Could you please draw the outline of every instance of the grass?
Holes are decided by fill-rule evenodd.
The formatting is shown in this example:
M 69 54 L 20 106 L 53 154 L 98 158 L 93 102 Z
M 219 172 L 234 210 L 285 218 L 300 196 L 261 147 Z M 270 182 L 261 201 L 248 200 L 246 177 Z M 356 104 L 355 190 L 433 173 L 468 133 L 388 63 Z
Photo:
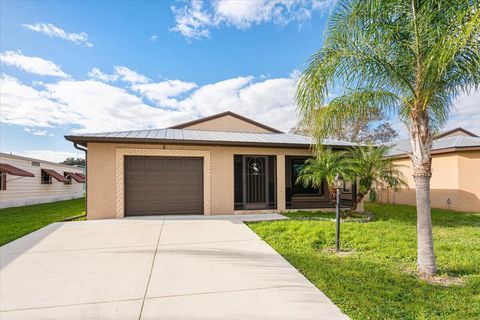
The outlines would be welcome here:
M 334 247 L 335 235 L 335 225 L 333 221 L 310 220 L 295 220 L 295 217 L 315 216 L 334 217 L 331 213 L 317 213 L 301 212 L 300 214 L 288 213 L 292 220 L 270 222 L 250 223 L 249 226 L 320 289 L 352 319 L 479 319 L 480 311 L 480 215 L 437 209 L 432 210 L 435 247 L 439 273 L 442 278 L 460 277 L 462 284 L 448 286 L 431 283 L 421 279 L 416 272 L 416 213 L 413 206 L 397 205 L 368 204 L 366 209 L 375 214 L 375 221 L 367 223 L 343 223 L 341 229 L 341 239 L 342 247 L 351 254 L 340 256 L 330 250 Z
M 3 245 L 54 222 L 80 215 L 85 214 L 85 202 L 84 198 L 42 204 L 19 207 L 0 209 L 0 245 Z

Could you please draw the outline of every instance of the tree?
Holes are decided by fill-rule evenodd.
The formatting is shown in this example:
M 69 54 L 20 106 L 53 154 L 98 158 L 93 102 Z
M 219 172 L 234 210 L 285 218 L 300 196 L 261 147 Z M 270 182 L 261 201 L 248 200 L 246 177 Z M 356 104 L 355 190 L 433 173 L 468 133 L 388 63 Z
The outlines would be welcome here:
M 410 156 L 413 165 L 417 210 L 417 265 L 420 273 L 429 276 L 437 272 L 434 250 L 430 205 L 431 153 L 433 135 L 448 121 L 453 99 L 460 94 L 480 87 L 480 13 L 478 0 L 340 0 L 332 13 L 327 37 L 322 47 L 311 59 L 309 65 L 298 81 L 296 98 L 300 113 L 306 120 L 315 123 L 314 134 L 318 142 L 332 130 L 359 117 L 363 117 L 378 109 L 389 114 L 398 116 L 406 125 L 412 148 Z M 340 85 L 343 91 L 325 106 L 329 91 Z
M 68 158 L 60 163 L 73 166 L 80 166 L 85 167 L 85 159 L 81 158 L 77 157 L 79 158 L 68 157 Z
M 350 121 L 342 126 L 338 126 L 335 130 L 330 131 L 325 138 L 329 138 L 337 140 L 367 143 L 382 143 L 390 141 L 398 137 L 398 132 L 392 127 L 391 123 L 387 121 L 384 113 L 377 111 L 362 117 L 357 117 L 354 121 Z M 313 136 L 315 124 L 305 121 L 302 119 L 297 122 L 296 126 L 290 130 L 290 133 L 298 134 L 308 136 Z
M 323 181 L 326 181 L 330 196 L 331 203 L 337 202 L 335 196 L 336 194 L 334 186 L 334 178 L 338 173 L 344 177 L 350 177 L 350 164 L 346 156 L 346 152 L 342 151 L 334 151 L 329 148 L 320 148 L 315 151 L 315 156 L 305 161 L 305 165 L 299 174 L 296 183 L 300 183 L 307 187 L 310 186 L 317 188 L 321 188 Z
M 357 182 L 357 193 L 352 205 L 351 211 L 355 210 L 357 206 L 363 199 L 368 192 L 374 192 L 378 188 L 390 188 L 396 191 L 403 187 L 408 187 L 405 177 L 400 170 L 401 166 L 394 163 L 392 159 L 387 157 L 390 147 L 384 146 L 376 146 L 369 144 L 370 145 L 354 147 L 348 152 L 350 179 Z

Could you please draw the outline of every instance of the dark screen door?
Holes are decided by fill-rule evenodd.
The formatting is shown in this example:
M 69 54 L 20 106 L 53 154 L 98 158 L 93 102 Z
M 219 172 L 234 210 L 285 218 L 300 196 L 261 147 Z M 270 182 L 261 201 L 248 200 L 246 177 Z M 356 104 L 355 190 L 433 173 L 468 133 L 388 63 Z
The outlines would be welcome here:
M 268 187 L 269 183 L 268 178 L 268 162 L 266 156 L 243 156 L 243 193 L 244 209 L 264 209 L 268 207 Z

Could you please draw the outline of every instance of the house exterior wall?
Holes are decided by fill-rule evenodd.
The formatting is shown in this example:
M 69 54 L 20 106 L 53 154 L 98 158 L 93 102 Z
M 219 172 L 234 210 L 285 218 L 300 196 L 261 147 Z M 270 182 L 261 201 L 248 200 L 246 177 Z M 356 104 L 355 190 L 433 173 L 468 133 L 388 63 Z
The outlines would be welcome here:
M 463 152 L 458 154 L 459 178 L 459 190 L 461 201 L 455 206 L 461 211 L 469 211 L 480 212 L 480 151 L 471 151 L 469 152 Z
M 72 178 L 72 183 L 67 185 L 52 178 L 52 184 L 41 184 L 41 169 L 52 169 L 63 175 L 64 171 L 83 173 L 83 168 L 75 167 L 11 155 L 6 155 L 2 154 L 0 157 L 0 163 L 6 163 L 34 174 L 36 177 L 20 177 L 7 174 L 6 178 L 7 182 L 6 186 L 6 190 L 0 190 L 0 208 L 23 206 L 79 198 L 83 196 L 84 189 L 84 184 L 76 182 Z M 40 166 L 32 166 L 32 161 L 40 163 Z
M 230 115 L 225 115 L 225 116 L 218 118 L 213 119 L 194 124 L 184 127 L 184 129 L 198 130 L 219 131 L 239 132 L 262 133 L 271 133 L 271 131 L 248 122 L 237 118 Z
M 171 145 L 155 144 L 130 144 L 108 143 L 87 143 L 88 150 L 87 157 L 88 171 L 87 175 L 88 185 L 87 190 L 88 202 L 87 214 L 89 219 L 117 218 L 117 194 L 124 194 L 117 192 L 117 169 L 116 162 L 118 149 L 157 150 L 166 150 L 174 157 L 176 150 L 196 152 L 200 151 L 208 152 L 210 160 L 210 209 L 206 214 L 216 215 L 223 214 L 234 214 L 234 154 L 277 155 L 277 211 L 285 211 L 285 155 L 311 155 L 311 151 L 307 149 L 264 148 L 248 147 L 202 146 Z
M 441 208 L 461 211 L 480 212 L 480 151 L 468 151 L 466 152 L 458 152 L 433 155 L 432 160 L 431 199 L 431 206 L 435 208 Z M 409 189 L 403 189 L 397 193 L 390 190 L 378 190 L 378 201 L 385 203 L 416 205 L 415 187 L 411 159 L 405 158 L 396 160 L 395 163 L 405 166 L 401 169 L 407 179 Z

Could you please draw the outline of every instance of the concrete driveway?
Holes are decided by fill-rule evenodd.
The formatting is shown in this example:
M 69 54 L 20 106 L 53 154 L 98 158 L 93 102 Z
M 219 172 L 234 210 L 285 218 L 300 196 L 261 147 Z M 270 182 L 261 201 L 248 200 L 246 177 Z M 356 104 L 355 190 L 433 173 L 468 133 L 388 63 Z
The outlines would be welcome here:
M 1 320 L 14 319 L 210 319 L 348 319 L 329 299 L 242 222 L 242 217 L 222 216 L 218 217 L 169 216 L 163 217 L 56 223 L 8 244 L 1 248 L 0 301 Z M 262 218 L 278 218 L 277 214 Z

